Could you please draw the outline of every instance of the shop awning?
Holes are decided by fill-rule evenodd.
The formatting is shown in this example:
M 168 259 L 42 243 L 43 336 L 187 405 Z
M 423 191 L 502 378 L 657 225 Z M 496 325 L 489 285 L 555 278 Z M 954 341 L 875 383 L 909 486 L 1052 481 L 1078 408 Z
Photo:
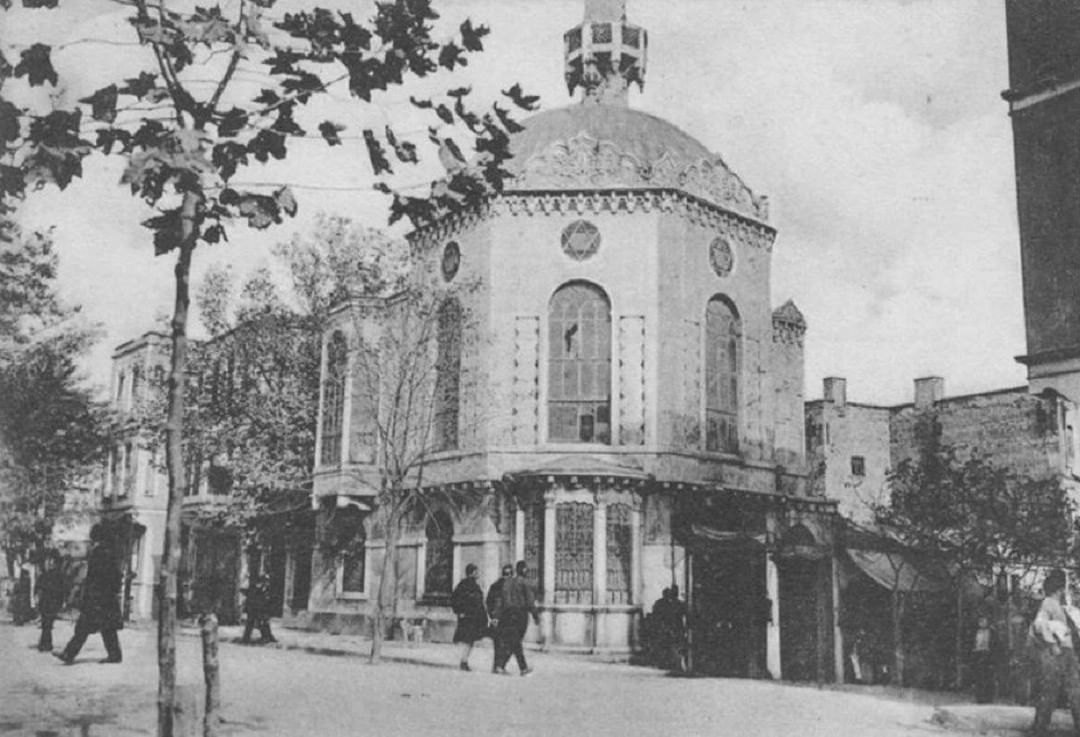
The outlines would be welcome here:
M 767 541 L 766 533 L 762 532 L 757 534 L 740 531 L 723 531 L 704 525 L 693 523 L 690 529 L 692 536 L 699 542 L 714 544 L 721 547 L 744 548 L 764 549 Z
M 638 481 L 651 481 L 653 476 L 639 467 L 626 465 L 603 457 L 585 454 L 574 454 L 557 457 L 536 467 L 507 472 L 503 478 L 509 482 L 532 477 L 563 477 L 568 476 L 599 479 L 608 478 L 626 479 Z
M 937 575 L 929 571 L 925 565 L 916 564 L 909 554 L 898 551 L 889 552 L 859 549 L 846 549 L 847 556 L 859 569 L 874 581 L 888 590 L 898 590 L 902 592 L 936 592 L 945 589 L 945 582 Z

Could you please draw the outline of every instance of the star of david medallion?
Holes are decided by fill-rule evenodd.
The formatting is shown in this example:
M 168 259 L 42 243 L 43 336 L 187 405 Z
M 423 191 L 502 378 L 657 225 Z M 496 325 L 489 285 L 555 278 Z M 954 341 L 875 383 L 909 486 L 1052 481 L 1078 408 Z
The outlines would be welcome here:
M 730 275 L 734 265 L 734 258 L 732 250 L 728 242 L 724 238 L 718 237 L 711 242 L 709 249 L 709 256 L 711 265 L 714 271 L 718 276 L 723 277 Z

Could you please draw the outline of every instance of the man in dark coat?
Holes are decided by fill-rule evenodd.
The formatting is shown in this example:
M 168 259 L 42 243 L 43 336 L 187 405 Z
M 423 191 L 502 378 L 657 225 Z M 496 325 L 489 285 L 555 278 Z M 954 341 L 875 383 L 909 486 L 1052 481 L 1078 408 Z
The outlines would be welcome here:
M 63 651 L 53 653 L 66 664 L 72 664 L 90 634 L 100 632 L 108 655 L 101 663 L 121 663 L 122 654 L 117 632 L 123 626 L 119 598 L 122 587 L 122 577 L 119 564 L 107 539 L 95 528 L 91 534 L 91 551 L 88 558 L 86 578 L 83 584 L 79 616 L 76 622 L 74 634 Z
M 679 590 L 677 586 L 663 589 L 662 597 L 654 603 L 651 617 L 656 650 L 657 665 L 662 668 L 678 672 L 682 672 L 686 637 L 686 606 L 679 598 Z
M 494 631 L 493 637 L 494 653 L 492 672 L 499 673 L 500 663 L 505 664 L 507 658 L 502 657 L 505 644 L 499 633 L 497 613 L 500 608 L 502 592 L 505 582 L 513 577 L 513 567 L 508 564 L 502 567 L 501 571 L 502 577 L 492 584 L 488 592 L 486 600 L 486 608 L 491 620 L 490 624 Z
M 53 647 L 52 632 L 53 625 L 63 607 L 65 599 L 65 584 L 62 570 L 60 568 L 60 557 L 58 551 L 50 550 L 45 556 L 43 563 L 43 569 L 36 583 L 36 591 L 41 622 L 41 633 L 37 650 L 44 652 L 51 652 Z
M 246 619 L 242 642 L 246 644 L 250 643 L 253 629 L 258 626 L 260 633 L 260 644 L 278 642 L 271 632 L 269 611 L 270 607 L 269 579 L 264 575 L 256 578 L 252 583 L 246 593 L 245 606 Z
M 539 626 L 539 611 L 536 604 L 534 591 L 526 580 L 527 567 L 524 561 L 518 561 L 516 576 L 505 578 L 499 593 L 495 615 L 497 621 L 496 630 L 496 639 L 502 641 L 502 647 L 496 658 L 495 673 L 506 674 L 506 665 L 511 655 L 515 656 L 521 676 L 529 675 L 533 670 L 528 667 L 523 650 L 523 639 L 528 627 L 529 614 Z
M 478 567 L 471 563 L 466 566 L 464 579 L 455 587 L 451 597 L 451 608 L 457 616 L 457 625 L 452 641 L 462 644 L 459 668 L 464 671 L 470 671 L 468 660 L 475 642 L 486 636 L 488 625 L 488 617 L 483 592 L 477 581 Z

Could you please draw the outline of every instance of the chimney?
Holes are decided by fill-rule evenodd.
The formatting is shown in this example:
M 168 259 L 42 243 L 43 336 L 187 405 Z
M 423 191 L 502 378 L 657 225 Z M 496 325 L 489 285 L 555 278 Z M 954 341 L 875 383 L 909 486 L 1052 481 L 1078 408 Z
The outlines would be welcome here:
M 826 377 L 824 380 L 824 397 L 825 401 L 833 403 L 836 407 L 841 408 L 845 407 L 846 403 L 846 379 L 841 377 Z
M 915 379 L 914 384 L 915 389 L 914 396 L 914 405 L 916 409 L 927 409 L 932 408 L 935 403 L 941 400 L 944 396 L 944 378 L 935 376 L 930 376 Z

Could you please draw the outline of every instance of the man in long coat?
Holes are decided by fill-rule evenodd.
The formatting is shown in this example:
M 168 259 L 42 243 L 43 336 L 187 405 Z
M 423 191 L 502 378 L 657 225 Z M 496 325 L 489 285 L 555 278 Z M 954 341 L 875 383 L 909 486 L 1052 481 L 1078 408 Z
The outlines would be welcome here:
M 451 597 L 451 607 L 458 619 L 453 641 L 462 645 L 459 668 L 464 671 L 471 670 L 468 661 L 475 642 L 486 636 L 488 628 L 488 615 L 485 607 L 483 591 L 477 582 L 478 567 L 471 563 L 466 566 L 466 576 L 455 588 Z
M 96 527 L 91 534 L 92 549 L 88 558 L 87 572 L 82 591 L 79 616 L 76 622 L 74 634 L 63 651 L 53 653 L 66 664 L 72 664 L 90 634 L 100 632 L 108 656 L 101 663 L 121 663 L 122 654 L 117 632 L 123 626 L 119 599 L 122 587 L 122 577 L 119 564 L 109 543 Z
M 502 577 L 495 581 L 489 589 L 486 599 L 486 609 L 491 620 L 490 624 L 494 631 L 493 635 L 494 653 L 492 672 L 499 673 L 500 663 L 505 663 L 506 659 L 503 655 L 505 644 L 499 630 L 498 613 L 501 607 L 502 590 L 506 582 L 512 578 L 514 570 L 511 565 L 507 564 L 501 568 Z
M 497 608 L 494 614 L 497 621 L 496 632 L 497 642 L 501 641 L 502 646 L 497 655 L 494 672 L 506 675 L 506 665 L 511 655 L 515 656 L 521 676 L 529 675 L 533 670 L 528 667 L 523 650 L 523 639 L 527 630 L 529 614 L 539 626 L 539 611 L 536 604 L 534 591 L 526 581 L 527 567 L 524 561 L 518 561 L 517 566 L 517 575 L 504 579 L 497 601 Z

